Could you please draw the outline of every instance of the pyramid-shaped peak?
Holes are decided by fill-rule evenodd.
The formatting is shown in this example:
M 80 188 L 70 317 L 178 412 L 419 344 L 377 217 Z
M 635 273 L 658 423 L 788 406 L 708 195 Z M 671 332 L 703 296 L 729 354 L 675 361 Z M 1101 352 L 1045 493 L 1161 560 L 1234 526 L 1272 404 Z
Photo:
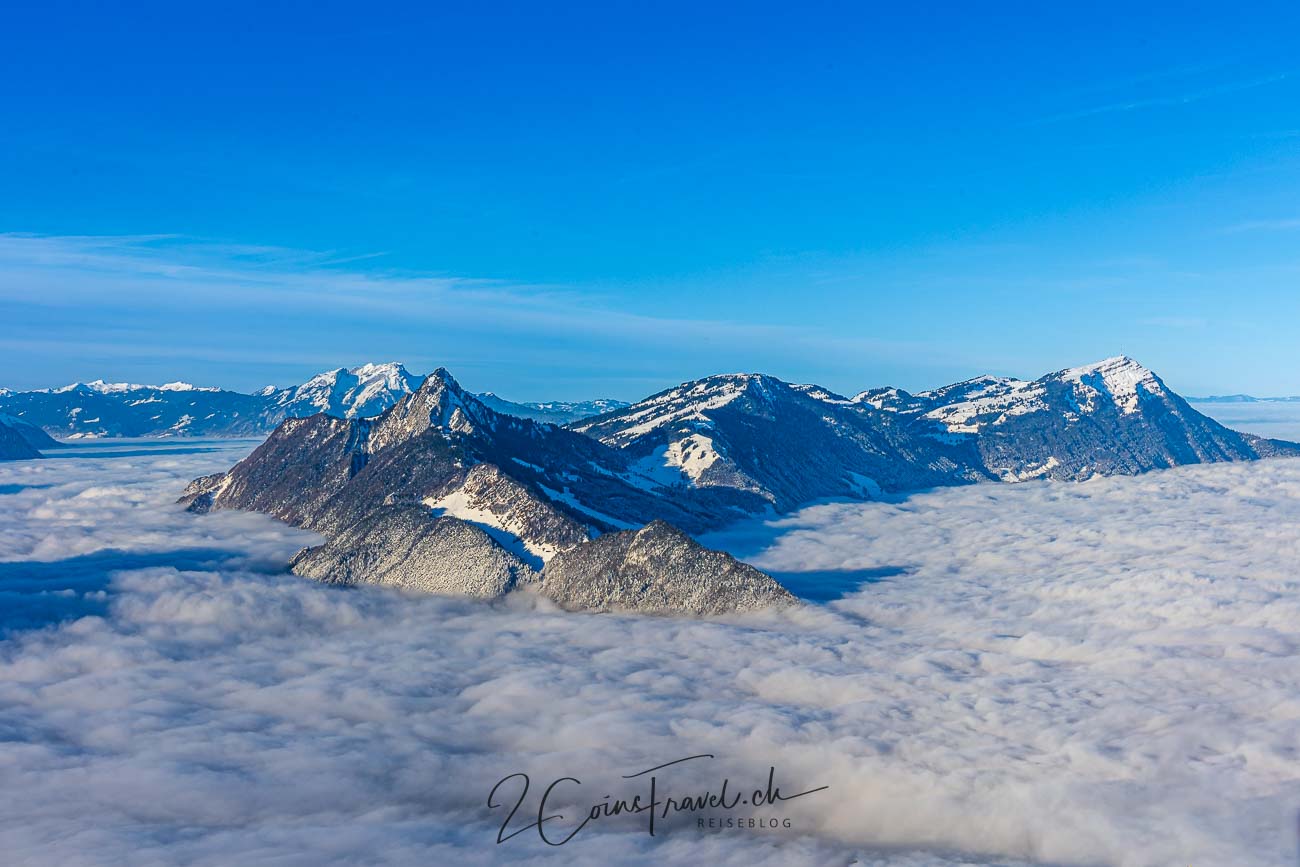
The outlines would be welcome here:
M 456 394 L 465 394 L 464 390 L 448 369 L 444 367 L 438 367 L 424 379 L 420 387 L 423 390 L 445 389 Z

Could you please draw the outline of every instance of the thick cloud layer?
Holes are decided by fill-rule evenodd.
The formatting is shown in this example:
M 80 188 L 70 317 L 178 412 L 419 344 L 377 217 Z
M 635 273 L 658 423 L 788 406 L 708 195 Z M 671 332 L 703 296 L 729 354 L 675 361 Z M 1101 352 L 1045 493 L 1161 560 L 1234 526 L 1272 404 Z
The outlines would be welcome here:
M 17 613 L 0 648 L 0 848 L 9 863 L 40 865 L 572 863 L 869 864 L 1281 864 L 1291 857 L 1300 785 L 1300 461 L 1202 467 L 1074 485 L 983 486 L 923 494 L 893 503 L 819 506 L 771 525 L 750 525 L 710 540 L 833 599 L 797 612 L 717 622 L 566 614 L 528 597 L 498 605 L 315 585 L 284 573 L 284 560 L 314 537 L 257 515 L 188 516 L 170 504 L 187 478 L 228 465 L 242 446 L 164 453 L 158 446 L 0 466 L 0 581 Z M 642 816 L 602 819 L 558 849 L 528 831 L 498 846 L 494 837 L 505 812 L 484 806 L 493 783 L 516 770 L 533 777 L 526 813 L 550 780 L 572 775 L 551 803 L 560 837 L 589 804 L 645 790 L 620 776 L 700 752 L 716 755 L 661 771 L 658 784 L 677 797 L 730 780 L 747 790 L 765 784 L 769 765 L 787 794 L 824 785 L 831 789 L 751 814 L 790 818 L 792 829 L 702 831 L 694 820 L 662 823 L 650 838 Z
M 1300 402 L 1197 402 L 1194 408 L 1233 429 L 1272 438 L 1300 442 Z

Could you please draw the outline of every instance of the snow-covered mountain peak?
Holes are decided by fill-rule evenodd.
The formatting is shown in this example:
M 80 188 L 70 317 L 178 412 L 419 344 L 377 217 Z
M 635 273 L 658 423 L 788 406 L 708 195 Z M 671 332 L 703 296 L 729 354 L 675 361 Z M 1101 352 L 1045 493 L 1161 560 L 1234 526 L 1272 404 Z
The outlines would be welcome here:
M 1046 409 L 1044 390 L 1040 383 L 1006 378 L 986 376 L 916 395 L 926 409 L 924 416 L 942 423 L 949 433 L 978 433 L 985 424 L 1002 424 L 1009 418 Z
M 1012 392 L 1022 390 L 1032 383 L 1014 378 L 985 374 L 966 380 L 939 388 L 918 393 L 915 397 L 930 403 L 948 403 L 964 400 L 975 400 L 1003 395 Z
M 416 390 L 420 384 L 420 378 L 408 372 L 399 362 L 369 363 L 350 368 L 339 368 L 317 374 L 298 387 L 284 390 L 278 403 L 292 415 L 301 415 L 309 412 L 324 412 L 330 415 L 346 418 L 375 416 L 394 404 L 403 396 Z
M 416 377 L 409 373 L 400 362 L 387 362 L 385 363 L 367 363 L 348 371 L 362 380 L 367 381 L 382 380 L 389 388 L 398 388 Z
M 846 405 L 854 403 L 854 400 L 846 398 L 823 387 L 815 384 L 790 384 L 790 388 L 815 400 L 838 405 Z
M 1059 378 L 1077 381 L 1092 374 L 1101 374 L 1109 384 L 1113 383 L 1120 387 L 1130 386 L 1138 382 L 1158 379 L 1153 371 L 1126 355 L 1119 355 L 1088 364 L 1063 370 L 1058 373 Z
M 1145 395 L 1160 395 L 1165 393 L 1164 385 L 1152 371 L 1127 356 L 1121 355 L 1090 364 L 1061 371 L 1055 376 L 1061 380 L 1074 384 L 1076 392 L 1080 393 L 1082 409 L 1090 411 L 1096 407 L 1096 399 L 1104 393 L 1126 414 L 1137 412 L 1140 399 Z
M 720 374 L 681 384 L 649 397 L 615 414 L 618 428 L 612 439 L 620 443 L 630 441 L 661 427 L 684 425 L 693 428 L 706 428 L 712 424 L 706 413 L 730 404 L 743 396 L 761 397 L 769 394 L 781 382 L 765 374 Z M 606 424 L 610 418 L 603 416 L 588 423 L 576 425 L 573 430 L 590 434 L 598 424 Z
M 850 399 L 850 403 L 860 406 L 869 406 L 879 410 L 902 413 L 915 410 L 922 402 L 914 395 L 902 389 L 890 386 L 868 389 L 857 393 Z
M 82 393 L 119 394 L 137 391 L 159 391 L 176 392 L 195 391 L 216 392 L 222 389 L 215 387 L 200 387 L 186 382 L 178 381 L 157 385 L 120 382 L 107 382 L 102 379 L 97 379 L 85 383 L 79 382 L 53 389 L 53 394 L 64 394 L 78 392 Z
M 64 394 L 77 392 L 84 393 L 99 393 L 103 394 L 120 393 L 141 388 L 145 386 L 127 383 L 108 383 L 101 379 L 88 382 L 77 382 L 53 389 L 54 394 Z
M 214 387 L 201 387 L 182 381 L 174 381 L 155 387 L 159 390 L 164 391 L 180 392 L 191 391 L 218 391 L 221 389 Z M 138 388 L 152 388 L 152 386 L 142 386 Z

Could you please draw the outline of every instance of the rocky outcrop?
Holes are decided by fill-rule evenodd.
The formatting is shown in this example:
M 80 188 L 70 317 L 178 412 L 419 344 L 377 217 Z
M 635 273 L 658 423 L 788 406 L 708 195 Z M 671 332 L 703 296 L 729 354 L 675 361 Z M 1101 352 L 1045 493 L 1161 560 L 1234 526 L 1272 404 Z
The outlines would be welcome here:
M 199 477 L 191 481 L 183 491 L 178 503 L 186 506 L 188 511 L 200 514 L 205 514 L 211 511 L 215 498 L 230 478 L 229 473 L 218 473 Z
M 724 552 L 704 548 L 678 529 L 663 521 L 655 521 L 638 530 L 611 533 L 558 554 L 546 565 L 538 591 L 566 609 L 594 611 L 626 611 L 655 614 L 717 615 L 794 604 L 796 599 L 773 578 Z
M 497 598 L 521 585 L 536 582 L 536 572 L 500 546 L 482 530 L 456 518 L 431 516 L 426 509 L 413 506 L 395 506 L 381 509 L 319 546 L 302 550 L 289 564 L 295 574 L 329 583 L 349 585 L 372 584 L 422 592 L 488 599 Z

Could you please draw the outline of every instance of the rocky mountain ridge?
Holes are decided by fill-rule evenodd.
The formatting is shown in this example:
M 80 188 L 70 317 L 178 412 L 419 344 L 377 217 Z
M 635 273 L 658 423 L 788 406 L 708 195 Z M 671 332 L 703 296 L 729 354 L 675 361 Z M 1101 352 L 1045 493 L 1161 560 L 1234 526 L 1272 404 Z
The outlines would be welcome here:
M 374 418 L 338 418 L 323 414 L 283 422 L 262 445 L 228 472 L 196 480 L 183 497 L 193 511 L 227 508 L 261 511 L 325 534 L 328 544 L 300 555 L 293 567 L 304 575 L 492 597 L 526 585 L 570 608 L 710 613 L 778 602 L 782 593 L 719 553 L 700 550 L 688 536 L 747 516 L 781 513 L 822 498 L 862 498 L 938 485 L 1131 473 L 1180 464 L 1300 454 L 1300 446 L 1236 433 L 1199 414 L 1148 369 L 1123 356 L 1046 375 L 1033 381 L 986 376 L 916 395 L 880 388 L 851 397 L 758 374 L 721 375 L 683 384 L 624 408 L 564 427 L 496 412 L 441 368 Z
M 915 395 L 896 389 L 876 389 L 858 394 L 852 400 L 899 416 L 921 433 L 974 444 L 984 471 L 990 476 L 1008 482 L 1042 477 L 1060 480 L 1081 480 L 1096 475 L 1128 474 L 1192 463 L 1255 459 L 1263 457 L 1300 454 L 1299 446 L 1230 430 L 1202 414 L 1164 384 L 1156 374 L 1125 355 L 1090 364 L 1061 370 L 1031 381 L 985 376 Z

